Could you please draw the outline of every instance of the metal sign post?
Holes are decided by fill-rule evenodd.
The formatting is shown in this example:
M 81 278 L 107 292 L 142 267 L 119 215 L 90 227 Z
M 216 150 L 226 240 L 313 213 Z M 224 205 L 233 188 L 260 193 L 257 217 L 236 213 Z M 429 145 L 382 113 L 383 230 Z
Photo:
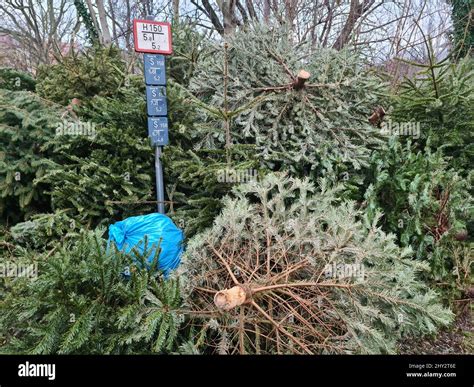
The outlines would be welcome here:
M 165 55 L 169 55 L 172 53 L 171 32 L 170 23 L 158 22 L 153 21 L 153 16 L 147 16 L 146 20 L 139 20 L 135 19 L 133 23 L 134 29 L 134 35 L 135 51 L 144 53 L 144 67 L 146 90 L 148 125 L 148 134 L 152 143 L 155 147 L 155 159 L 156 181 L 158 212 L 164 214 L 165 210 L 163 173 L 161 161 L 162 147 L 168 144 L 168 125 L 166 91 L 166 78 Z

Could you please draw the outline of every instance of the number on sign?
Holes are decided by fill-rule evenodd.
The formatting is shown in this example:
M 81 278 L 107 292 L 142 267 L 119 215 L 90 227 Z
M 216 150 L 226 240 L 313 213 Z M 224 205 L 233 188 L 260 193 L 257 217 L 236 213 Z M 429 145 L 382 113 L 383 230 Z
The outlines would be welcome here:
M 172 51 L 171 36 L 171 28 L 169 23 L 149 21 L 147 20 L 138 20 L 134 19 L 134 29 L 135 51 L 140 52 L 163 54 L 169 55 Z
M 161 146 L 168 144 L 168 121 L 166 117 L 148 117 L 148 132 L 153 144 Z

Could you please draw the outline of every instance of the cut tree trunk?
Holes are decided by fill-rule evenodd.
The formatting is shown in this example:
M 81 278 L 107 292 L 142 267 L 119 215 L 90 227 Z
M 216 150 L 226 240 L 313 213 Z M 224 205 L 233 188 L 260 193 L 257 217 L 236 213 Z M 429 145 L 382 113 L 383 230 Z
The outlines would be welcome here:
M 220 309 L 225 310 L 230 310 L 245 303 L 249 301 L 251 297 L 251 293 L 249 289 L 246 290 L 243 286 L 238 285 L 228 289 L 222 290 L 216 293 L 214 298 L 214 302 L 216 306 Z
M 300 70 L 298 74 L 296 79 L 293 84 L 293 88 L 296 90 L 299 90 L 303 88 L 305 83 L 309 78 L 310 77 L 310 73 L 304 70 Z

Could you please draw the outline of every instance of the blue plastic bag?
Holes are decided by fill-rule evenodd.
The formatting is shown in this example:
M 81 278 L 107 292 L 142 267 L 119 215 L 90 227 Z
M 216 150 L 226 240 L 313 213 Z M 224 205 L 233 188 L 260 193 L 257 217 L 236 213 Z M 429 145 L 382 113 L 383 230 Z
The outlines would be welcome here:
M 149 254 L 146 258 L 148 264 L 151 264 L 155 256 L 158 246 L 161 250 L 158 260 L 158 268 L 167 276 L 171 270 L 175 269 L 179 265 L 182 252 L 184 236 L 182 231 L 173 222 L 170 218 L 162 214 L 156 213 L 146 215 L 131 217 L 109 226 L 109 234 L 108 245 L 113 241 L 119 250 L 128 253 L 135 247 L 142 255 L 145 250 L 145 236 L 147 236 L 147 244 L 146 248 Z

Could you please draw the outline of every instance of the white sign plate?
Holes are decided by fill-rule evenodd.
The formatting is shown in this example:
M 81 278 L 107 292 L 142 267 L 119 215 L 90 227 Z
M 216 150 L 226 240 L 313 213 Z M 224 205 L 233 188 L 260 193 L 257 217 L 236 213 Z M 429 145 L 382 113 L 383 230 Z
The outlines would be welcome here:
M 147 20 L 142 20 L 134 19 L 133 23 L 135 51 L 140 52 L 170 55 L 172 52 L 172 46 L 171 27 L 170 23 L 164 22 L 158 22 Z

